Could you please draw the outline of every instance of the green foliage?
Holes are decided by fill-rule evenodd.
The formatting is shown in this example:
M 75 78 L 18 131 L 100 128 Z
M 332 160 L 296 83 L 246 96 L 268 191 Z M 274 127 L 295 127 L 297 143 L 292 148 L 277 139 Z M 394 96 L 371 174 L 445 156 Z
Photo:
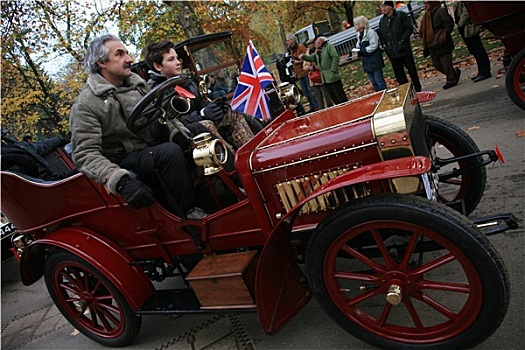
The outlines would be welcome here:
M 81 66 L 74 62 L 81 62 L 87 45 L 95 32 L 103 31 L 104 23 L 100 19 L 106 16 L 102 11 L 94 11 L 90 15 L 83 1 L 77 0 L 56 1 L 52 2 L 30 0 L 2 2 L 2 52 L 1 57 L 2 69 L 1 112 L 3 125 L 7 126 L 16 138 L 30 133 L 36 140 L 58 135 L 65 136 L 69 130 L 68 116 L 70 107 L 81 87 L 78 77 L 86 78 L 81 72 Z M 64 65 L 63 69 L 70 75 L 58 73 L 53 76 L 45 69 L 58 69 L 58 65 Z M 70 60 L 63 60 L 67 56 Z

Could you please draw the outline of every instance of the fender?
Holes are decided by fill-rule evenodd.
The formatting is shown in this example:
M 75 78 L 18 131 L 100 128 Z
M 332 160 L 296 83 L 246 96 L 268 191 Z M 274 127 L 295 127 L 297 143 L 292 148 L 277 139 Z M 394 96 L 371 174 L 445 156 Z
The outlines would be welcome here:
M 421 156 L 415 156 L 396 159 L 366 166 L 348 172 L 327 182 L 300 202 L 282 218 L 271 233 L 262 251 L 257 270 L 255 293 L 260 324 L 264 331 L 269 334 L 275 334 L 303 307 L 307 304 L 311 297 L 311 293 L 305 284 L 300 282 L 303 276 L 296 263 L 290 244 L 290 235 L 296 218 L 304 204 L 314 198 L 325 193 L 344 187 L 364 182 L 419 175 L 429 172 L 433 164 L 429 158 Z
M 120 291 L 135 311 L 153 294 L 154 288 L 150 280 L 139 267 L 129 265 L 133 260 L 118 246 L 104 237 L 86 228 L 74 227 L 66 227 L 58 230 L 32 243 L 25 249 L 20 261 L 20 271 L 21 279 L 24 285 L 30 285 L 37 281 L 44 274 L 45 254 L 45 246 L 52 246 L 58 247 L 80 257 L 92 265 L 110 280 Z

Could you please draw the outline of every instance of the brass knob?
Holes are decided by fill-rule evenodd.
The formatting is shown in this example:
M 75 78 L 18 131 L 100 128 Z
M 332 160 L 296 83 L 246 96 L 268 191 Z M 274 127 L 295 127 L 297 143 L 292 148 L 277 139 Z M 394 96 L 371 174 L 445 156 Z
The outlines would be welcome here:
M 390 286 L 386 297 L 388 303 L 392 304 L 393 305 L 397 305 L 401 302 L 402 298 L 402 294 L 401 287 L 395 284 Z

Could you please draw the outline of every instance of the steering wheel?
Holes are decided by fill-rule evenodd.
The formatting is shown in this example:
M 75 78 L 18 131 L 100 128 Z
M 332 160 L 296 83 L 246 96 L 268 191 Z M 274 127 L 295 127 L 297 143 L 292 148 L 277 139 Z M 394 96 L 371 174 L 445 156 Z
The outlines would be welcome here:
M 172 119 L 181 113 L 176 108 L 172 108 L 172 104 L 171 102 L 176 96 L 174 89 L 175 86 L 179 85 L 184 81 L 184 77 L 174 77 L 167 80 L 150 91 L 141 99 L 133 109 L 131 114 L 126 124 L 128 129 L 133 132 L 136 133 L 144 129 L 154 121 L 160 118 L 165 119 Z

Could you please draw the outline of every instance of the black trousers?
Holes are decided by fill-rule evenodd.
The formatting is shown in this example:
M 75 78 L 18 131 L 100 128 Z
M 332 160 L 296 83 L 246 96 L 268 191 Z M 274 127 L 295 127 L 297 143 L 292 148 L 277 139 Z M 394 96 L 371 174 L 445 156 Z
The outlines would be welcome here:
M 149 147 L 139 151 L 135 151 L 130 153 L 124 157 L 120 164 L 121 167 L 133 171 L 138 175 L 139 179 L 152 188 L 156 194 L 162 193 L 162 196 L 157 195 L 157 199 L 162 203 L 170 203 L 165 199 L 165 195 L 172 195 L 175 201 L 184 213 L 195 206 L 196 200 L 193 188 L 193 182 L 190 172 L 190 167 L 187 161 L 183 150 L 178 144 L 171 142 L 166 142 L 155 146 Z M 161 180 L 165 183 L 169 193 L 167 194 L 161 184 Z
M 335 105 L 342 103 L 349 101 L 348 100 L 342 84 L 342 80 L 339 80 L 332 83 L 325 83 L 322 85 L 325 90 L 323 91 L 326 91 L 328 96 L 332 101 Z
M 455 83 L 457 78 L 455 69 L 453 65 L 452 57 L 452 53 L 450 52 L 440 56 L 436 56 L 431 53 L 430 55 L 433 64 L 437 70 L 446 76 L 446 82 L 451 84 Z
M 422 88 L 419 80 L 418 73 L 415 63 L 414 58 L 412 54 L 397 58 L 390 58 L 390 59 L 396 79 L 399 85 L 402 85 L 408 83 L 408 79 L 405 72 L 404 67 L 406 67 L 410 76 L 416 92 L 420 92 Z
M 459 32 L 463 39 L 466 45 L 468 50 L 474 57 L 476 61 L 478 68 L 478 74 L 485 76 L 490 76 L 491 72 L 490 61 L 479 34 L 477 34 L 469 38 L 464 38 L 464 28 L 459 28 Z

